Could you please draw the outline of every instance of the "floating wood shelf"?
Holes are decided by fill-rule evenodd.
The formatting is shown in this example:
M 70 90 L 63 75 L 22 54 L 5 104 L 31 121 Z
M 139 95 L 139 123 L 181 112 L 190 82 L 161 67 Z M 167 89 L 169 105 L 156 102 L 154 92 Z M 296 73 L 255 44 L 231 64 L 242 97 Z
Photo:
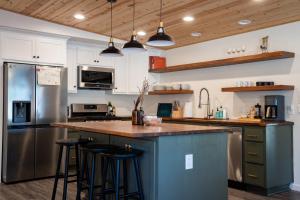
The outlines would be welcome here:
M 249 63 L 256 62 L 272 60 L 280 59 L 291 58 L 295 57 L 295 53 L 283 51 L 278 51 L 274 52 L 266 53 L 252 55 L 237 57 L 224 59 L 208 61 L 201 62 L 188 64 L 179 65 L 173 66 L 169 66 L 163 69 L 151 70 L 149 70 L 149 72 L 156 73 L 165 73 L 172 72 L 189 70 L 206 68 L 219 67 L 230 65 Z
M 193 94 L 193 90 L 155 90 L 157 91 L 152 91 L 148 92 L 148 95 L 166 95 L 181 94 Z
M 241 87 L 234 87 L 222 88 L 222 92 L 246 92 L 263 91 L 273 91 L 290 90 L 294 90 L 294 86 L 288 85 L 274 85 L 272 86 L 259 86 Z

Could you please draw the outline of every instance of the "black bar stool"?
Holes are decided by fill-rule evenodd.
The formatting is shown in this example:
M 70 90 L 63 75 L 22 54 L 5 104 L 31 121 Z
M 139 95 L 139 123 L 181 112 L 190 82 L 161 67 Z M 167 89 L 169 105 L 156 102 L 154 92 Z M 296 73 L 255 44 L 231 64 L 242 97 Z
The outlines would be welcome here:
M 117 150 L 121 148 L 121 147 L 115 145 L 103 144 L 90 144 L 80 149 L 83 155 L 82 162 L 81 166 L 82 166 L 80 174 L 79 183 L 77 190 L 78 190 L 76 200 L 80 200 L 80 196 L 82 189 L 82 181 L 85 175 L 89 181 L 88 183 L 89 195 L 89 200 L 93 200 L 95 195 L 94 194 L 94 189 L 99 186 L 95 186 L 95 175 L 97 156 L 101 156 L 101 173 L 102 177 L 108 173 L 108 168 L 112 169 L 111 170 L 112 176 L 114 176 L 114 170 L 113 172 L 114 167 L 112 162 L 104 157 L 103 155 L 106 155 Z M 99 194 L 96 195 L 103 196 L 106 194 L 110 194 L 115 192 L 111 189 L 105 189 L 105 187 L 107 180 L 102 179 L 102 183 L 101 184 L 102 192 Z M 88 155 L 91 155 L 91 169 L 87 169 L 88 157 Z M 89 171 L 91 171 L 91 175 L 89 177 Z
M 64 179 L 63 198 L 63 200 L 67 200 L 67 184 L 75 181 L 68 181 L 68 178 L 75 175 L 69 175 L 69 165 L 70 149 L 74 147 L 75 147 L 76 167 L 76 172 L 77 180 L 76 178 L 77 184 L 78 186 L 79 184 L 80 171 L 79 160 L 79 146 L 83 146 L 87 145 L 90 141 L 88 139 L 78 138 L 80 139 L 75 139 L 71 138 L 73 139 L 65 139 L 57 140 L 56 142 L 59 146 L 59 154 L 54 184 L 52 195 L 52 200 L 55 200 L 56 192 L 57 188 L 58 180 L 60 177 L 60 170 L 63 152 L 63 148 L 66 147 L 66 154 L 65 163 L 64 176 L 63 174 Z
M 136 149 L 131 148 L 130 146 L 126 146 L 126 148 L 116 149 L 112 152 L 105 155 L 103 156 L 116 162 L 116 168 L 115 187 L 115 200 L 119 200 L 120 198 L 121 197 L 127 200 L 129 196 L 130 197 L 136 197 L 140 200 L 144 200 L 143 185 L 142 187 L 141 171 L 140 167 L 139 158 L 143 155 L 143 151 Z M 127 167 L 128 161 L 132 161 L 134 168 L 136 178 L 137 186 L 137 192 L 128 193 L 128 186 Z M 124 194 L 121 196 L 120 194 L 120 190 L 121 166 L 120 168 L 121 162 L 123 162 L 123 188 Z M 106 177 L 103 178 L 106 179 Z

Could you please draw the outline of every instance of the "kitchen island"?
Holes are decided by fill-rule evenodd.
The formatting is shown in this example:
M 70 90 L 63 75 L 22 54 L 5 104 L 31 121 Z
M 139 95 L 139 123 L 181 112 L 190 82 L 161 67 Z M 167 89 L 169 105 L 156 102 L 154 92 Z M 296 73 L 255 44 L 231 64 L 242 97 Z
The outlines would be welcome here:
M 223 200 L 227 199 L 227 133 L 232 130 L 228 128 L 213 126 L 199 126 L 179 124 L 162 124 L 158 126 L 133 126 L 130 121 L 107 121 L 105 122 L 81 122 L 59 123 L 53 124 L 53 126 L 80 131 L 82 137 L 94 137 L 96 142 L 113 144 L 122 146 L 126 144 L 144 151 L 144 155 L 141 159 L 141 166 L 144 192 L 146 200 L 181 200 L 185 199 L 192 200 L 208 199 L 213 200 Z M 131 184 L 131 191 L 135 186 L 134 180 L 129 180 Z

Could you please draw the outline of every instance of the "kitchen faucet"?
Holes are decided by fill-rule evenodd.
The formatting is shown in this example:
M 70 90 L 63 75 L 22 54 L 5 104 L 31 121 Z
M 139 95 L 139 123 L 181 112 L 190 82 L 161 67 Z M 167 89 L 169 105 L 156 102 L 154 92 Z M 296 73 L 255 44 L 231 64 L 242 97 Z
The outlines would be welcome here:
M 207 88 L 203 88 L 200 90 L 199 99 L 199 106 L 197 107 L 202 108 L 202 105 L 206 105 L 207 107 L 207 114 L 206 119 L 210 119 L 211 116 L 213 116 L 212 112 L 210 110 L 210 99 L 209 92 Z M 202 104 L 201 102 L 202 92 L 205 91 L 206 91 L 207 95 L 207 102 L 206 104 Z

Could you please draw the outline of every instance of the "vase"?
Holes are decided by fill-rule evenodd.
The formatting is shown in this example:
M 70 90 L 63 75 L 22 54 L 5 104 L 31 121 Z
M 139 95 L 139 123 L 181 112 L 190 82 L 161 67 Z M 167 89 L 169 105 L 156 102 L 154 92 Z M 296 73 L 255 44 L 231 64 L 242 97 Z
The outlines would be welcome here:
M 132 113 L 132 125 L 144 125 L 143 119 L 144 115 L 144 112 L 139 110 L 133 110 Z

